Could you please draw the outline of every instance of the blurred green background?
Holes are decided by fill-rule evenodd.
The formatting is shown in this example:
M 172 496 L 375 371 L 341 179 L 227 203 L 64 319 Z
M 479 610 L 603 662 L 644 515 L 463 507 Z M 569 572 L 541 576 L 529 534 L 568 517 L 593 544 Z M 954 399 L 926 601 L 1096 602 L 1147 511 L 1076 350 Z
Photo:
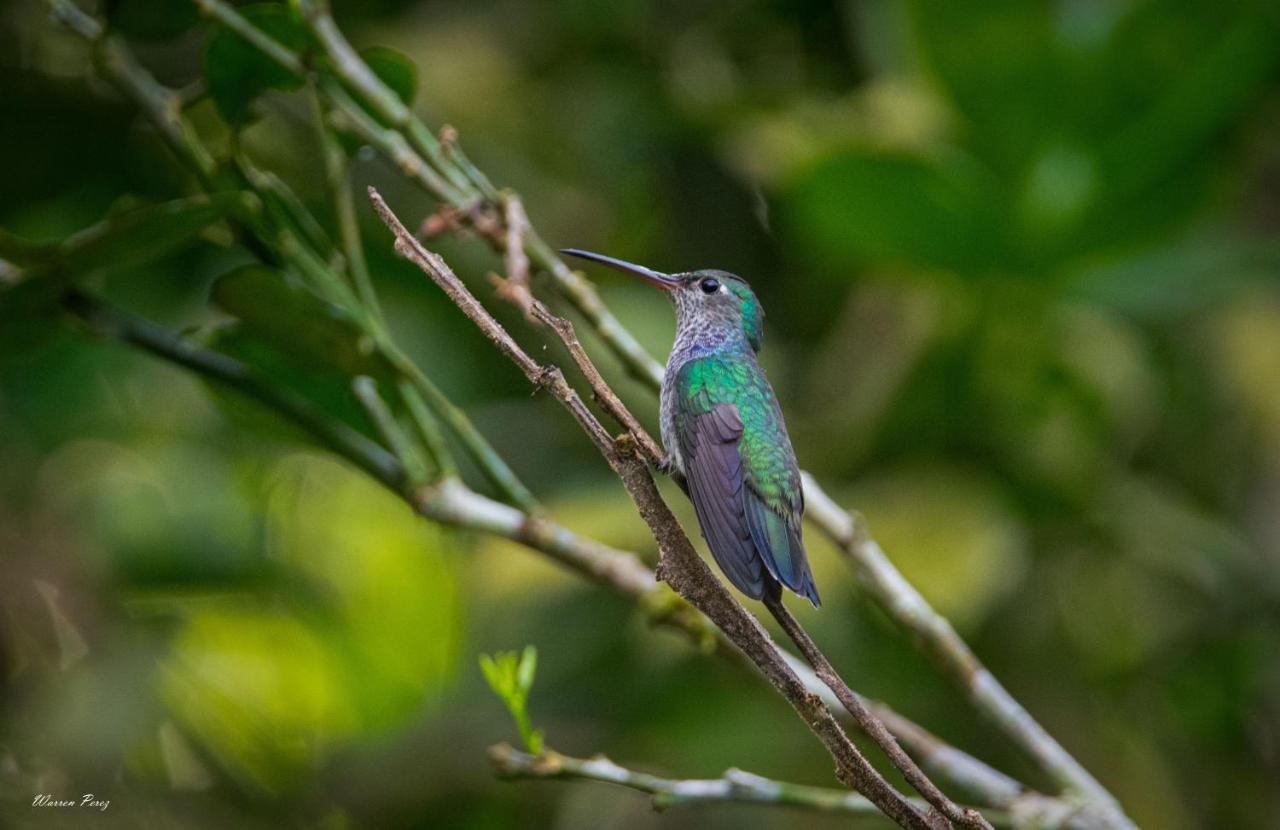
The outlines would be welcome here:
M 667 270 L 719 266 L 749 278 L 769 312 L 765 359 L 802 461 L 843 504 L 863 511 L 884 548 L 1014 693 L 1149 828 L 1280 828 L 1280 65 L 1280 9 L 1266 0 L 1011 0 L 974 4 L 938 0 L 661 2 L 380 0 L 336 4 L 335 14 L 355 43 L 397 47 L 419 66 L 421 115 L 457 127 L 470 154 L 498 183 L 519 189 L 532 218 L 552 244 L 590 247 Z M 645 625 L 621 602 L 518 547 L 417 522 L 397 499 L 241 402 L 140 354 L 66 326 L 7 317 L 0 328 L 0 821 L 7 826 L 564 828 L 808 828 L 843 823 L 799 812 L 730 807 L 654 814 L 643 797 L 595 784 L 495 782 L 484 749 L 515 731 L 476 667 L 476 654 L 536 644 L 540 660 L 530 711 L 552 746 L 682 777 L 713 777 L 729 766 L 800 782 L 833 785 L 830 759 L 766 685 Z M 180 196 L 184 175 L 127 103 L 93 75 L 84 47 L 33 0 L 0 1 L 0 227 L 34 240 L 62 239 L 124 202 Z M 370 259 L 396 334 L 568 526 L 654 558 L 652 541 L 588 443 L 403 262 L 361 202 Z M 810 532 L 823 609 L 803 617 L 853 684 L 1035 787 L 1051 784 L 977 717 L 883 617 L 859 601 L 845 566 Z M 212 237 L 155 262 L 97 273 L 93 289 L 179 329 L 210 322 L 209 284 L 245 255 Z M 243 145 L 328 218 L 307 102 L 300 94 L 275 94 L 259 105 Z M 107 3 L 145 65 L 175 88 L 197 79 L 208 26 L 192 24 L 184 1 Z M 605 276 L 604 297 L 655 354 L 665 356 L 674 317 L 661 296 Z M 375 182 L 404 216 L 425 215 L 431 203 L 369 154 L 354 168 L 356 187 Z M 104 814 L 40 813 L 29 802 L 39 793 L 94 793 L 113 802 Z M 499 263 L 478 244 L 443 240 L 438 247 L 472 285 Z M 657 404 L 601 353 L 601 362 L 650 425 Z M 542 342 L 514 313 L 497 310 L 518 338 Z M 190 113 L 217 138 L 209 102 Z

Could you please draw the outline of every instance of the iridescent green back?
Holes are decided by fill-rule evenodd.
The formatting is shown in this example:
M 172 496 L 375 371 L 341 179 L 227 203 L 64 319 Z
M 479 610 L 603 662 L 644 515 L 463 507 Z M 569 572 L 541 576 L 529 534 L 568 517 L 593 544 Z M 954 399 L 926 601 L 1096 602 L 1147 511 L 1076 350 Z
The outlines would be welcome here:
M 761 597 L 772 578 L 818 604 L 818 598 L 800 536 L 803 499 L 797 462 L 773 391 L 753 352 L 742 346 L 691 360 L 681 367 L 675 379 L 676 430 L 694 503 L 707 541 L 725 573 L 749 596 Z
M 739 447 L 747 483 L 775 509 L 801 510 L 799 472 L 790 441 L 772 388 L 753 356 L 732 353 L 696 359 L 686 364 L 678 375 L 678 416 L 707 413 L 716 404 L 727 403 L 735 405 L 743 424 L 743 433 Z

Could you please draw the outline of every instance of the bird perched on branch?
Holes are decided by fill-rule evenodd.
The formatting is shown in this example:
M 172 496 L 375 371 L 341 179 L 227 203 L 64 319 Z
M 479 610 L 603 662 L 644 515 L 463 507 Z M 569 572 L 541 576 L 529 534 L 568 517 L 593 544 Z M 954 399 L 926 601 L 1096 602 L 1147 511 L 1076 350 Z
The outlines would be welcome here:
M 596 262 L 640 278 L 670 294 L 677 311 L 677 332 L 661 389 L 661 435 L 671 464 L 686 480 L 704 538 L 721 570 L 738 589 L 753 599 L 777 599 L 783 585 L 817 605 L 821 604 L 801 539 L 801 521 L 804 505 L 799 469 L 776 397 L 756 357 L 763 339 L 763 311 L 751 288 L 738 276 L 716 269 L 667 274 L 600 254 L 565 248 L 562 253 Z

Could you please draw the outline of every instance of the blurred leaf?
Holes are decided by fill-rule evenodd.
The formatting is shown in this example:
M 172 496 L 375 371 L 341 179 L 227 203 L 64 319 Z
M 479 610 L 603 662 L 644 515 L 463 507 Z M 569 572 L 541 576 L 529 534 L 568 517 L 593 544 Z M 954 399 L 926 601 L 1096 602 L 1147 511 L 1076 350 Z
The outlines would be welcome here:
M 282 461 L 272 482 L 267 530 L 271 554 L 303 576 L 318 601 L 309 609 L 324 629 L 331 646 L 350 665 L 348 691 L 361 717 L 361 729 L 375 733 L 420 716 L 425 705 L 432 703 L 453 676 L 461 631 L 461 596 L 451 555 L 462 543 L 457 533 L 423 521 L 401 500 L 353 469 L 328 457 L 300 453 Z
M 152 0 L 107 0 L 105 11 L 109 26 L 127 36 L 141 40 L 163 40 L 175 37 L 195 25 L 199 19 L 199 10 L 194 2 L 156 2 Z
M 448 552 L 456 537 L 424 522 L 401 500 L 349 467 L 322 456 L 297 454 L 282 461 L 272 479 L 265 537 L 271 559 L 296 578 L 275 591 L 214 606 L 195 606 L 175 639 L 160 676 L 160 691 L 175 720 L 228 772 L 255 791 L 279 792 L 308 784 L 308 777 L 336 750 L 423 716 L 451 679 L 459 634 L 459 592 Z
M 842 273 L 870 262 L 885 261 L 928 268 L 953 269 L 968 273 L 980 272 L 1008 259 L 1001 233 L 1004 224 L 996 183 L 976 165 L 955 157 L 933 162 L 918 158 L 849 150 L 833 155 L 801 175 L 787 188 L 788 225 L 802 251 L 829 270 Z
M 59 666 L 61 670 L 66 671 L 89 654 L 89 648 L 79 631 L 63 609 L 61 593 L 56 585 L 45 580 L 37 579 L 34 584 L 45 603 L 52 622 L 59 650 Z
M 179 247 L 210 225 L 220 220 L 240 206 L 242 195 L 236 192 L 189 198 L 125 211 L 69 238 L 61 248 L 62 265 L 68 271 L 78 273 L 97 268 L 124 268 L 154 259 Z
M 217 280 L 212 288 L 211 297 L 215 304 L 242 322 L 248 330 L 273 346 L 315 367 L 349 376 L 362 374 L 386 378 L 391 370 L 377 349 L 372 337 L 361 329 L 346 312 L 325 302 L 305 288 L 289 281 L 282 272 L 258 265 L 248 265 L 233 270 Z
M 278 793 L 304 780 L 303 776 L 315 769 L 335 741 L 352 733 L 359 719 L 350 700 L 345 694 L 345 666 L 321 633 L 312 630 L 294 616 L 276 610 L 250 608 L 209 610 L 197 614 L 182 628 L 160 673 L 160 694 L 176 720 L 230 774 L 258 792 Z
M 416 64 L 401 52 L 386 46 L 375 46 L 360 50 L 359 55 L 379 79 L 389 87 L 404 104 L 412 106 L 418 88 L 418 73 Z
M 378 434 L 352 393 L 348 377 L 332 367 L 301 358 L 295 352 L 283 348 L 242 324 L 231 324 L 204 332 L 203 341 L 206 346 L 241 361 L 271 384 L 301 395 L 330 417 L 340 420 L 375 440 Z M 312 442 L 311 435 L 240 394 L 210 382 L 206 386 L 220 410 L 247 434 L 273 436 L 278 440 Z
M 1028 258 L 1037 256 L 1048 261 L 1056 256 L 1055 246 L 1060 246 L 1069 239 L 1067 253 L 1077 256 L 1080 252 L 1078 240 L 1071 235 L 1097 199 L 1101 184 L 1096 156 L 1089 148 L 1064 142 L 1051 142 L 1030 161 L 1016 206 L 1022 238 L 1020 242 Z
M 1136 325 L 1120 317 L 1106 314 L 1096 308 L 1059 305 L 1052 325 L 1057 353 L 1056 363 L 1062 368 L 1063 380 L 1075 391 L 1079 408 L 1087 408 L 1101 427 L 1102 439 L 1119 449 L 1113 451 L 1122 456 L 1140 444 L 1154 426 L 1164 393 L 1152 351 Z
M 203 64 L 210 94 L 223 118 L 231 125 L 240 125 L 251 119 L 254 99 L 270 90 L 292 91 L 301 87 L 305 79 L 274 62 L 231 30 L 220 27 L 215 32 L 205 50 Z M 291 5 L 264 3 L 240 7 L 237 11 L 250 22 L 288 49 L 301 52 L 308 47 L 309 37 L 306 29 Z
M 1133 78 L 1135 59 L 1149 73 L 1141 89 L 1120 113 L 1120 122 L 1102 146 L 1105 174 L 1110 189 L 1119 194 L 1131 194 L 1178 170 L 1264 89 L 1280 60 L 1280 18 L 1262 4 L 1247 1 L 1221 8 L 1185 3 L 1175 4 L 1174 11 L 1162 4 L 1141 4 L 1132 24 L 1120 28 L 1107 67 L 1122 79 Z M 1101 81 L 1116 89 L 1109 76 Z
M 125 210 L 73 235 L 54 248 L 22 242 L 9 235 L 0 242 L 35 264 L 20 273 L 18 283 L 56 274 L 68 279 L 103 268 L 124 269 L 157 258 L 182 246 L 206 228 L 235 210 L 241 203 L 241 193 L 233 192 L 194 197 Z M 12 282 L 4 290 L 11 290 Z
M 30 266 L 53 258 L 57 253 L 59 246 L 55 243 L 39 243 L 30 241 L 12 233 L 0 226 L 0 258 L 19 266 Z M 0 280 L 0 285 L 5 284 Z
M 895 563 L 938 611 L 962 627 L 980 622 L 996 602 L 1018 587 L 1027 567 L 1027 542 L 1024 528 L 992 485 L 979 476 L 961 470 L 933 467 L 894 472 L 860 486 L 846 502 L 859 505 L 875 538 L 893 555 Z
M 1111 551 L 1071 550 L 1062 552 L 1052 564 L 1054 600 L 1063 630 L 1071 646 L 1072 659 L 1083 671 L 1104 674 L 1138 670 L 1177 642 L 1185 639 L 1208 619 L 1202 603 L 1187 601 L 1185 594 L 1170 594 L 1162 580 L 1154 579 L 1151 570 L 1142 561 L 1130 556 L 1117 556 Z
M 1232 410 L 1247 419 L 1261 439 L 1258 446 L 1280 447 L 1280 298 L 1272 291 L 1257 290 L 1240 294 L 1213 315 L 1209 322 L 1208 357 L 1212 362 L 1209 370 L 1214 386 L 1228 397 Z
M 936 82 L 942 86 L 973 127 L 972 150 L 1008 178 L 1023 168 L 1028 155 L 1041 145 L 1044 135 L 1055 131 L 1073 104 L 1062 92 L 1068 77 L 1053 36 L 1052 5 L 1034 0 L 1000 0 L 979 4 L 960 4 L 939 0 L 908 0 L 918 50 Z
M 240 193 L 225 193 L 207 197 L 202 196 L 122 210 L 58 243 L 31 243 L 0 229 L 0 256 L 26 266 L 0 281 L 0 345 L 4 354 L 26 351 L 47 341 L 55 332 L 48 322 L 59 313 L 61 296 L 68 283 L 97 270 L 130 268 L 173 252 L 240 206 Z
M 171 720 L 166 720 L 157 729 L 157 744 L 165 778 L 172 788 L 179 791 L 206 790 L 210 789 L 214 782 L 209 770 L 184 736 Z
M 44 474 L 57 489 L 63 511 L 76 517 L 106 554 L 111 574 L 122 587 L 147 590 L 183 588 L 225 590 L 264 582 L 269 568 L 254 543 L 261 528 L 226 458 L 193 444 L 173 443 L 138 446 L 84 438 L 67 443 L 47 465 Z
M 1132 257 L 1087 268 L 1074 277 L 1069 287 L 1070 296 L 1085 302 L 1109 308 L 1141 322 L 1169 322 L 1196 310 L 1230 297 L 1249 285 L 1275 281 L 1280 277 L 1280 244 L 1242 239 L 1194 238 L 1182 244 L 1161 246 Z
M 1141 3 L 1105 10 L 1086 3 L 1059 7 L 1030 0 L 1000 0 L 969 9 L 936 0 L 911 0 L 913 27 L 925 62 L 968 121 L 969 130 L 959 138 L 968 152 L 983 160 L 1016 196 L 1012 206 L 1018 220 L 1013 237 L 1019 261 L 1046 266 L 1098 250 L 1144 242 L 1193 214 L 1216 179 L 1209 152 L 1223 129 L 1262 94 L 1280 59 L 1280 22 L 1265 3 L 1245 0 L 1222 7 L 1199 2 Z

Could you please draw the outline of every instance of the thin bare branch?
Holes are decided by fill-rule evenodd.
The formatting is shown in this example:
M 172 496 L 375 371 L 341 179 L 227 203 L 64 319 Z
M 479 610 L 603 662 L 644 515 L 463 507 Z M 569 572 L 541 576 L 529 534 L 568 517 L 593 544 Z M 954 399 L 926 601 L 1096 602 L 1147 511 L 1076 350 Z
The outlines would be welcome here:
M 878 814 L 878 809 L 865 797 L 842 790 L 802 785 L 770 779 L 738 769 L 728 769 L 720 778 L 702 780 L 670 779 L 624 767 L 602 755 L 586 759 L 569 756 L 550 750 L 536 756 L 518 750 L 505 743 L 490 747 L 489 754 L 497 775 L 506 779 L 567 780 L 591 781 L 614 784 L 650 795 L 654 807 L 659 810 L 717 803 L 735 803 L 798 808 L 819 812 L 865 816 Z M 1007 816 L 1000 816 L 999 826 L 1011 826 Z
M 581 344 L 572 325 L 569 321 L 554 315 L 540 302 L 531 299 L 531 312 L 534 320 L 551 328 L 565 347 L 590 386 L 594 400 L 621 426 L 626 430 L 644 459 L 656 468 L 665 466 L 665 453 L 608 385 Z
M 530 272 L 529 261 L 524 249 L 524 235 L 527 231 L 529 223 L 521 202 L 515 194 L 505 194 L 503 199 L 504 207 L 504 256 L 506 267 L 506 278 L 491 272 L 489 278 L 499 296 L 519 307 L 527 318 L 532 319 L 534 299 L 530 287 Z
M 765 605 L 813 668 L 817 676 L 832 692 L 862 730 L 884 751 L 896 768 L 900 770 L 914 789 L 951 821 L 982 830 L 991 830 L 991 826 L 977 810 L 962 808 L 946 797 L 902 749 L 884 725 L 843 680 L 825 655 L 785 606 L 779 596 L 766 596 Z

